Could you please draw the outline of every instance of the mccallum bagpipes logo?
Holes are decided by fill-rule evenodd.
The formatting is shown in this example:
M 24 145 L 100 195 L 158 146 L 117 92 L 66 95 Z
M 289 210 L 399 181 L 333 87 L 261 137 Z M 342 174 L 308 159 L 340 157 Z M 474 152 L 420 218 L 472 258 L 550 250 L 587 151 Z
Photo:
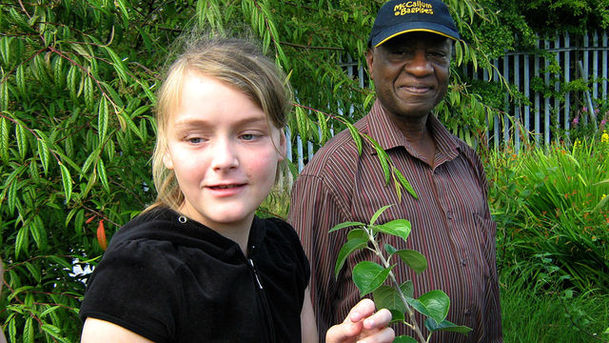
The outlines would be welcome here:
M 434 14 L 432 5 L 428 3 L 421 1 L 408 1 L 403 3 L 399 4 L 394 7 L 394 12 L 395 16 L 410 14 L 418 14 L 416 13 L 433 15 Z

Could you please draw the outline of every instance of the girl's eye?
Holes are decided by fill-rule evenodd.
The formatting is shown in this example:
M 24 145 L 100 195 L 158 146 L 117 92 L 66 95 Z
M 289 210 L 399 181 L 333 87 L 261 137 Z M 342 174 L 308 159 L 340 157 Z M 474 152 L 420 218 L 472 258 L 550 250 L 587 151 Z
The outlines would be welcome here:
M 242 137 L 240 138 L 246 141 L 250 141 L 255 139 L 260 136 L 255 134 L 249 133 L 245 134 L 243 134 L 239 137 Z
M 187 138 L 187 141 L 192 144 L 198 144 L 204 141 L 203 140 L 201 137 L 193 137 L 191 138 Z

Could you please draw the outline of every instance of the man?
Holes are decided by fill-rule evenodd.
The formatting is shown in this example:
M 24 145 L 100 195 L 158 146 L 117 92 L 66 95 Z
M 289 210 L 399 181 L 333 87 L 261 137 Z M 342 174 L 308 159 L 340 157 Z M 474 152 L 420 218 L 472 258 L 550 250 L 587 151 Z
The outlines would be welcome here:
M 388 204 L 394 204 L 379 219 L 379 223 L 401 218 L 411 220 L 412 230 L 407 243 L 392 237 L 380 236 L 381 246 L 387 242 L 400 249 L 410 248 L 420 251 L 428 259 L 428 269 L 418 276 L 401 263 L 394 270 L 399 281 L 414 280 L 415 298 L 434 289 L 442 289 L 452 300 L 447 320 L 474 329 L 467 335 L 453 333 L 437 332 L 432 335 L 432 342 L 502 342 L 500 306 L 495 260 L 495 225 L 490 216 L 487 199 L 487 183 L 482 164 L 472 149 L 448 131 L 432 114 L 432 110 L 444 97 L 448 87 L 450 61 L 453 41 L 461 39 L 446 6 L 439 0 L 404 1 L 392 0 L 380 9 L 371 32 L 366 59 L 371 79 L 375 82 L 377 99 L 369 113 L 355 124 L 356 128 L 379 143 L 416 191 L 418 200 L 403 192 L 400 198 L 392 184 L 386 185 L 384 174 L 373 147 L 365 143 L 361 156 L 348 130 L 340 133 L 324 146 L 307 165 L 294 185 L 289 218 L 299 234 L 311 263 L 312 275 L 310 287 L 319 330 L 324 333 L 329 324 L 346 315 L 349 308 L 359 300 L 359 292 L 351 280 L 351 270 L 360 260 L 376 260 L 371 252 L 363 250 L 348 260 L 338 277 L 334 279 L 334 267 L 339 250 L 346 240 L 346 230 L 327 233 L 334 225 L 347 221 L 368 222 L 376 210 Z M 401 324 L 395 334 L 413 334 Z M 418 323 L 422 326 L 423 318 L 418 316 Z

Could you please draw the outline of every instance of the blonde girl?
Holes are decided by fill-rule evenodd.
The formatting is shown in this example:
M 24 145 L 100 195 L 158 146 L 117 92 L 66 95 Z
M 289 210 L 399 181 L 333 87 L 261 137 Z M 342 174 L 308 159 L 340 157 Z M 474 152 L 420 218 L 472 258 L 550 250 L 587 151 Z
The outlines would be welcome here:
M 317 337 L 311 302 L 308 291 L 309 266 L 297 235 L 290 225 L 280 219 L 259 219 L 254 213 L 273 187 L 286 151 L 286 139 L 283 132 L 291 102 L 290 91 L 284 82 L 285 76 L 253 45 L 242 40 L 220 39 L 201 41 L 191 45 L 171 66 L 158 95 L 157 122 L 157 140 L 153 157 L 153 175 L 158 195 L 156 202 L 115 234 L 103 258 L 90 278 L 80 313 L 84 323 L 81 342 L 317 342 Z M 327 342 L 389 342 L 393 339 L 393 331 L 386 326 L 391 317 L 387 310 L 376 311 L 369 300 L 356 305 L 344 323 L 331 327 L 326 337 Z

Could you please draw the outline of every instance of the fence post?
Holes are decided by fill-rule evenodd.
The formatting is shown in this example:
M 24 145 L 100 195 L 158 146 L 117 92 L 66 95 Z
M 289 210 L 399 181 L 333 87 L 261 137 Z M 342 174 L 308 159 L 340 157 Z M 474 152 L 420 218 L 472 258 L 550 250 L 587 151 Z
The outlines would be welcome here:
M 550 97 L 544 97 L 544 139 L 545 147 L 549 149 L 550 141 Z M 549 65 L 549 57 L 545 55 L 544 60 L 544 79 L 546 87 L 549 87 L 550 80 Z M 549 50 L 550 44 L 548 39 L 544 39 L 544 46 L 545 50 Z
M 540 104 L 540 92 L 536 90 L 534 98 L 534 109 L 535 115 L 534 119 L 535 135 L 535 144 L 536 148 L 539 148 L 541 134 L 540 115 L 541 117 Z M 540 75 L 540 58 L 537 53 L 534 57 L 534 75 Z M 536 47 L 540 48 L 541 41 L 538 36 Z
M 565 96 L 564 117 L 564 126 L 566 137 L 569 137 L 570 121 L 570 92 L 566 92 Z M 564 58 L 564 80 L 565 84 L 570 83 L 570 55 L 569 51 L 565 51 Z M 567 31 L 564 36 L 564 47 L 570 47 L 570 37 Z

